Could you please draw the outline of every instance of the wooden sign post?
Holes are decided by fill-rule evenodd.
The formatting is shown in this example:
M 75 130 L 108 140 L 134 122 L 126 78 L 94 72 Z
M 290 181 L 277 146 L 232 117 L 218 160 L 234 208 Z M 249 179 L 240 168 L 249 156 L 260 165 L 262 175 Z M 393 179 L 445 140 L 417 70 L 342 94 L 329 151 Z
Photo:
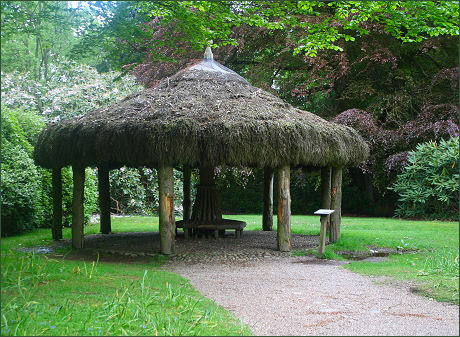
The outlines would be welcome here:
M 326 241 L 327 224 L 329 215 L 335 212 L 333 211 L 335 210 L 325 209 L 320 209 L 314 212 L 315 215 L 321 215 L 320 222 L 321 220 L 320 236 L 319 249 L 318 254 L 318 258 L 322 258 L 323 255 L 325 251 Z

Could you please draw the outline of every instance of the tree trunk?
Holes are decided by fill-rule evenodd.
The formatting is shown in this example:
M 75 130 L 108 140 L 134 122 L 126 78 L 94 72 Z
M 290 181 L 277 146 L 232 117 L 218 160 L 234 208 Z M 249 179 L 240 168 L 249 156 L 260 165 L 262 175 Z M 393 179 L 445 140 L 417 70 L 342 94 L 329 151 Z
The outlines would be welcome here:
M 85 172 L 85 168 L 82 166 L 73 166 L 73 189 L 72 212 L 72 248 L 83 248 L 84 234 L 84 192 Z
M 159 189 L 159 221 L 160 243 L 160 251 L 162 254 L 169 255 L 175 252 L 175 231 L 174 208 L 174 188 L 173 167 L 160 167 L 158 171 Z
M 290 166 L 284 166 L 278 169 L 278 203 L 277 226 L 277 244 L 278 250 L 283 251 L 290 251 L 291 247 L 291 222 L 290 218 L 291 212 L 290 185 Z
M 336 242 L 340 239 L 341 213 L 342 186 L 342 167 L 333 167 L 331 177 L 331 209 L 335 209 L 335 212 L 331 214 L 330 225 L 330 242 Z
M 200 185 L 197 186 L 197 193 L 192 213 L 192 220 L 204 223 L 208 223 L 220 220 L 222 219 L 222 212 L 219 193 L 214 182 L 214 167 L 200 167 Z
M 264 167 L 264 180 L 263 203 L 263 231 L 273 231 L 273 190 L 274 170 L 269 167 Z
M 99 197 L 100 219 L 100 232 L 103 234 L 109 234 L 111 231 L 110 203 L 110 190 L 109 171 L 108 167 L 101 165 L 98 169 L 98 179 Z
M 188 166 L 186 166 L 184 164 L 183 171 L 183 220 L 190 220 L 191 218 L 191 168 Z
M 61 168 L 52 170 L 52 187 L 53 209 L 52 232 L 52 236 L 53 240 L 58 240 L 62 239 L 62 177 Z
M 321 208 L 324 209 L 330 209 L 331 205 L 331 167 L 323 167 L 321 170 Z M 326 227 L 329 231 L 330 225 L 329 216 L 326 220 Z

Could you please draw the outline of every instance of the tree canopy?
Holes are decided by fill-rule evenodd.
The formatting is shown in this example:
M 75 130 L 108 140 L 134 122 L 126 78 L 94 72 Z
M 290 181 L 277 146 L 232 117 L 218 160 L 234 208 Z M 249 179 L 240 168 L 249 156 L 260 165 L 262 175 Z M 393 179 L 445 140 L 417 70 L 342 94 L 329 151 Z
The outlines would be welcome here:
M 270 92 L 295 106 L 312 112 L 326 119 L 355 127 L 371 146 L 371 158 L 359 169 L 350 171 L 343 195 L 359 195 L 360 199 L 350 198 L 349 210 L 356 213 L 366 204 L 371 213 L 374 204 L 383 203 L 388 212 L 375 214 L 388 215 L 395 207 L 398 196 L 386 187 L 393 184 L 408 162 L 408 153 L 424 142 L 445 139 L 458 135 L 458 1 L 140 1 L 91 1 L 87 2 L 49 1 L 1 1 L 2 109 L 14 110 L 17 116 L 35 114 L 44 122 L 83 114 L 140 88 L 135 85 L 133 75 L 138 83 L 148 87 L 156 86 L 160 80 L 201 59 L 204 46 L 212 45 L 215 59 L 245 77 L 254 85 Z M 144 172 L 126 168 L 125 173 L 112 176 L 113 195 L 118 195 L 121 208 L 142 213 L 144 208 L 155 209 L 153 186 Z M 301 196 L 312 196 L 312 200 L 303 200 L 303 204 L 310 204 L 314 198 L 317 175 L 301 172 L 292 175 Z M 241 188 L 237 187 L 226 195 L 234 197 L 234 208 L 243 211 L 248 206 L 241 197 Z M 132 188 L 132 181 L 141 181 L 145 188 L 145 193 Z M 232 174 L 238 179 L 251 170 L 234 169 Z M 230 175 L 222 168 L 222 186 L 227 186 Z M 252 185 L 260 179 L 260 172 L 253 172 Z M 128 205 L 132 198 L 145 201 Z M 301 212 L 306 210 L 295 204 L 293 208 Z M 33 145 L 34 139 L 31 134 L 29 142 Z M 125 181 L 118 176 L 131 178 Z
M 102 19 L 98 27 L 94 26 L 90 27 L 80 45 L 73 50 L 81 54 L 89 51 L 91 47 L 104 45 L 105 50 L 117 66 L 132 62 L 139 62 L 149 53 L 160 59 L 166 55 L 154 52 L 166 45 L 178 47 L 185 40 L 195 49 L 202 50 L 204 46 L 210 45 L 215 48 L 228 45 L 237 45 L 240 41 L 232 33 L 234 28 L 243 25 L 266 28 L 272 31 L 281 30 L 288 34 L 293 54 L 301 53 L 310 56 L 316 56 L 320 50 L 343 50 L 342 43 L 369 34 L 368 23 L 376 23 L 382 25 L 383 29 L 394 37 L 404 42 L 419 42 L 430 37 L 442 35 L 458 35 L 458 2 L 450 1 L 374 1 L 340 1 L 336 2 L 308 1 L 178 1 L 164 1 L 158 2 L 138 1 L 128 2 L 89 2 L 92 7 Z M 160 27 L 170 27 L 160 35 Z M 124 50 L 120 54 L 120 46 Z

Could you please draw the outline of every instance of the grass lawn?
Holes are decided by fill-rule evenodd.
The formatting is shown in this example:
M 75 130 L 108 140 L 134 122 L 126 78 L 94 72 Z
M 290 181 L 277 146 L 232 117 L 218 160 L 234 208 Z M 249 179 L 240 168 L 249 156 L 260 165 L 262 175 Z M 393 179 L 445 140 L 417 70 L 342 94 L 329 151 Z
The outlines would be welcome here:
M 23 235 L 2 239 L 1 254 L 1 304 L 2 308 L 1 321 L 1 335 L 100 335 L 104 336 L 113 335 L 251 335 L 251 331 L 228 312 L 194 290 L 189 281 L 175 274 L 161 269 L 161 256 L 144 264 L 130 264 L 74 261 L 61 258 L 52 258 L 39 254 L 17 252 L 17 247 L 34 246 L 46 246 L 50 241 L 50 229 L 41 229 Z M 149 230 L 147 218 L 122 219 L 129 224 L 120 223 L 118 218 L 114 220 L 114 230 L 134 230 L 130 223 L 138 230 Z M 85 228 L 87 234 L 97 232 L 97 226 L 92 225 Z M 64 228 L 64 238 L 70 238 L 70 229 Z M 63 249 L 57 253 L 64 255 L 70 251 Z
M 191 287 L 187 280 L 161 269 L 161 258 L 142 264 L 89 263 L 53 258 L 35 254 L 17 252 L 17 247 L 36 246 L 45 246 L 50 243 L 51 229 L 40 229 L 23 235 L 1 239 L 2 335 L 242 335 L 251 335 L 250 331 L 221 307 L 203 297 Z M 327 246 L 325 257 L 330 258 L 342 258 L 335 253 L 339 250 L 356 251 L 368 250 L 368 246 L 374 246 L 410 249 L 410 253 L 392 255 L 386 262 L 374 263 L 357 261 L 344 266 L 353 271 L 366 274 L 388 276 L 395 279 L 415 282 L 422 293 L 433 298 L 459 304 L 459 224 L 454 222 L 416 221 L 382 218 L 366 218 L 344 217 L 342 221 L 342 237 L 338 243 Z M 112 217 L 112 228 L 113 232 L 158 230 L 158 217 Z M 292 217 L 292 233 L 319 235 L 319 216 L 293 216 Z M 247 221 L 246 230 L 261 230 L 261 215 L 226 215 L 227 218 Z M 85 227 L 85 234 L 98 233 L 98 223 Z M 70 228 L 64 228 L 64 238 L 71 238 Z M 315 252 L 292 252 L 298 256 Z M 65 255 L 69 250 L 62 250 L 60 254 Z

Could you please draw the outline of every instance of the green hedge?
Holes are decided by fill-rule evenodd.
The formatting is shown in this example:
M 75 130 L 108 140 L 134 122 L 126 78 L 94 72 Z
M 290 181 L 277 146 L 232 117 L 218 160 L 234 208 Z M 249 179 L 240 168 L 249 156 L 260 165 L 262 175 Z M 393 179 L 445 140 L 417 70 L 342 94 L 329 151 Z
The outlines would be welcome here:
M 32 157 L 33 147 L 38 134 L 44 126 L 42 117 L 30 112 L 19 110 L 11 110 L 3 107 L 1 119 L 2 125 L 2 142 L 1 153 L 2 157 L 1 202 L 1 222 L 2 236 L 12 235 L 25 230 L 38 227 L 50 227 L 52 215 L 51 182 L 51 171 L 35 166 Z M 85 221 L 88 222 L 91 214 L 97 210 L 97 182 L 94 170 L 87 168 L 85 187 Z M 63 225 L 71 226 L 71 205 L 73 189 L 71 168 L 63 168 Z

